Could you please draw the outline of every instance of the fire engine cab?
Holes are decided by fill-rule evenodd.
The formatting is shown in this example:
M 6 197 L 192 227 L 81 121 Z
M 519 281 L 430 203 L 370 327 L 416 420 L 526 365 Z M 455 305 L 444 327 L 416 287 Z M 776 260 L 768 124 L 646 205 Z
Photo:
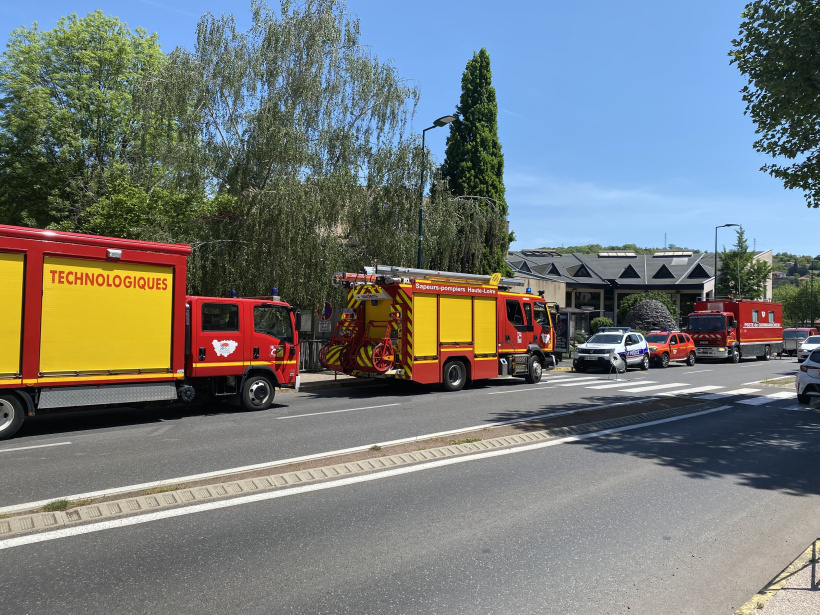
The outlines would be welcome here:
M 347 290 L 347 306 L 331 340 L 320 352 L 320 360 L 325 367 L 356 376 L 393 378 L 427 384 L 440 383 L 449 391 L 460 390 L 468 381 L 502 377 L 520 376 L 531 383 L 540 381 L 543 369 L 554 368 L 554 334 L 550 313 L 544 299 L 537 295 L 511 291 L 513 287 L 524 286 L 521 280 L 503 278 L 498 274 L 489 276 L 383 266 L 365 269 L 365 273 L 337 273 L 332 281 Z
M 695 302 L 693 313 L 688 317 L 688 331 L 695 342 L 697 359 L 723 359 L 733 363 L 739 362 L 742 357 L 754 356 L 761 360 L 768 360 L 772 353 L 779 354 L 783 351 L 782 330 L 782 304 L 773 302 L 728 299 Z

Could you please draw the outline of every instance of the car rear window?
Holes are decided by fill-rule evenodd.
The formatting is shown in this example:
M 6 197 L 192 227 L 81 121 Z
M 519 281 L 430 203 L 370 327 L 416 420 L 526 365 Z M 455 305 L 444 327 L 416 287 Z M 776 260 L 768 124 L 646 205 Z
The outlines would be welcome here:
M 811 362 L 820 364 L 820 350 L 814 350 L 809 356 L 807 360 Z

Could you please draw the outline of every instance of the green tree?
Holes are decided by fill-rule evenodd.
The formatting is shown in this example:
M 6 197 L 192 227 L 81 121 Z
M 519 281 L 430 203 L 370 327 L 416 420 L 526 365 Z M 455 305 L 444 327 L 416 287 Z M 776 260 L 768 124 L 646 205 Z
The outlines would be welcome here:
M 314 306 L 338 293 L 330 286 L 333 272 L 357 269 L 375 262 L 411 266 L 415 261 L 421 152 L 417 136 L 409 134 L 408 127 L 419 93 L 402 79 L 392 64 L 380 62 L 360 41 L 359 22 L 339 0 L 307 0 L 298 4 L 282 0 L 278 12 L 260 0 L 251 3 L 252 23 L 247 31 L 239 31 L 232 16 L 205 15 L 198 24 L 195 49 L 172 51 L 167 65 L 144 95 L 153 112 L 169 118 L 176 127 L 178 142 L 163 151 L 162 163 L 180 177 L 209 187 L 209 194 L 229 195 L 232 199 L 197 218 L 199 224 L 186 239 L 194 246 L 188 274 L 192 292 L 223 295 L 233 289 L 244 295 L 264 294 L 275 284 L 286 299 L 303 307 Z
M 7 223 L 46 226 L 56 224 L 69 229 L 81 228 L 85 211 L 108 191 L 113 180 L 126 180 L 148 189 L 162 177 L 152 153 L 160 120 L 133 105 L 133 96 L 138 83 L 144 76 L 157 70 L 165 60 L 156 36 L 138 28 L 133 32 L 116 18 L 96 11 L 81 18 L 73 14 L 59 20 L 54 29 L 42 32 L 35 24 L 12 31 L 6 50 L 0 58 L 0 220 Z
M 794 326 L 809 325 L 812 314 L 812 300 L 814 304 L 813 315 L 816 323 L 820 316 L 820 277 L 817 282 L 807 281 L 799 285 L 782 285 L 773 289 L 773 299 L 783 305 L 783 314 L 784 326 Z
M 733 296 L 737 298 L 758 299 L 764 297 L 766 290 L 766 284 L 773 268 L 766 262 L 755 259 L 754 253 L 748 249 L 748 245 L 743 228 L 739 227 L 733 251 L 724 249 L 721 254 L 716 291 L 716 296 L 721 297 Z
M 766 164 L 761 169 L 784 182 L 786 188 L 802 190 L 809 207 L 820 206 L 820 133 L 816 128 L 820 121 L 820 82 L 817 75 L 817 59 L 820 54 L 820 5 L 814 0 L 756 0 L 746 5 L 737 39 L 732 41 L 731 61 L 749 81 L 741 90 L 747 113 L 756 124 L 759 137 L 754 143 L 755 150 L 773 157 L 795 162 L 788 164 Z
M 647 291 L 627 295 L 618 301 L 617 318 L 619 323 L 623 323 L 630 311 L 640 302 L 646 300 L 656 300 L 662 303 L 666 306 L 674 320 L 678 322 L 679 316 L 678 311 L 674 303 L 668 294 L 658 291 Z
M 447 183 L 447 188 L 454 196 L 483 197 L 481 207 L 488 210 L 495 223 L 487 226 L 483 240 L 482 273 L 502 272 L 509 276 L 511 272 L 504 259 L 512 237 L 508 230 L 506 219 L 508 211 L 503 180 L 504 161 L 498 134 L 496 89 L 492 86 L 490 59 L 487 49 L 483 48 L 468 61 L 462 77 L 462 91 L 459 103 L 456 108 L 459 117 L 451 123 L 441 175 Z

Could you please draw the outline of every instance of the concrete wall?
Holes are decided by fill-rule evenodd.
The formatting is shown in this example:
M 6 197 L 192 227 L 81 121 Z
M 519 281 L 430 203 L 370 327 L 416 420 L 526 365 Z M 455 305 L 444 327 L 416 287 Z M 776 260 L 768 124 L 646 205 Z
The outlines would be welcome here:
M 564 282 L 547 280 L 532 278 L 528 278 L 521 276 L 516 276 L 516 279 L 521 279 L 525 281 L 525 287 L 513 289 L 517 292 L 524 292 L 527 287 L 531 288 L 534 295 L 537 295 L 542 289 L 544 292 L 545 301 L 557 303 L 559 306 L 564 307 L 566 296 L 566 285 Z

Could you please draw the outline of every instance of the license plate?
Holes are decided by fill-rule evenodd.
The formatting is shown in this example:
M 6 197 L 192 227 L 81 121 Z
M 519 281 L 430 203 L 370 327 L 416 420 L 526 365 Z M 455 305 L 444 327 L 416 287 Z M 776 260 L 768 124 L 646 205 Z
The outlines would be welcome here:
M 585 356 L 584 359 L 590 361 L 596 361 L 598 357 L 594 356 Z
M 710 348 L 698 348 L 697 351 L 698 354 L 709 355 L 715 354 L 715 353 L 714 349 Z

